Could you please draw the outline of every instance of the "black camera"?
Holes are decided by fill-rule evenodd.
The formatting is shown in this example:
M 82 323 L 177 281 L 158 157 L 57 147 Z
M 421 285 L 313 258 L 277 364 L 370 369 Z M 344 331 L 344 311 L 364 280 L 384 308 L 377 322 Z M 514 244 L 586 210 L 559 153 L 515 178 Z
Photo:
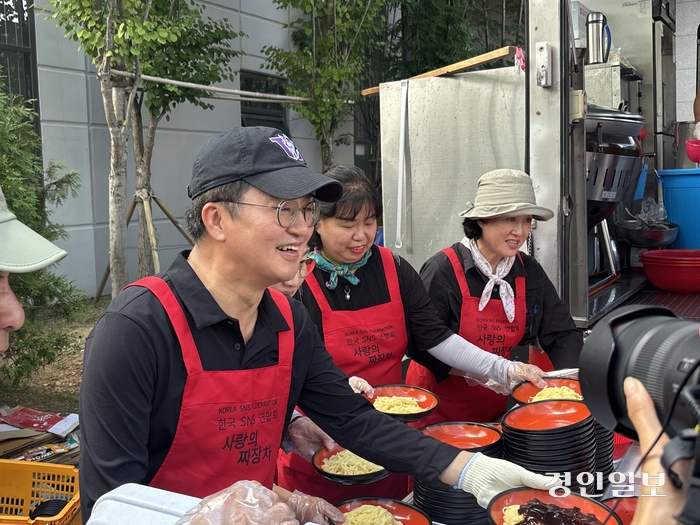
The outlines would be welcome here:
M 664 447 L 661 462 L 674 486 L 681 488 L 682 481 L 672 470 L 673 463 L 681 459 L 691 459 L 691 468 L 687 499 L 682 513 L 675 517 L 679 522 L 690 525 L 700 525 L 700 440 L 695 438 L 700 419 L 700 324 L 677 317 L 666 307 L 637 305 L 618 308 L 604 317 L 593 327 L 584 345 L 579 362 L 579 379 L 585 402 L 597 422 L 606 428 L 636 440 L 637 434 L 627 414 L 623 384 L 625 377 L 632 376 L 641 381 L 653 400 L 659 420 L 665 423 L 665 432 L 673 439 Z
M 618 308 L 598 321 L 587 338 L 580 357 L 579 366 L 579 379 L 586 404 L 599 424 L 635 440 L 637 436 L 633 426 L 627 415 L 623 384 L 625 377 L 632 376 L 641 380 L 654 402 L 660 421 L 664 421 L 674 396 L 682 385 L 693 387 L 700 384 L 697 364 L 700 359 L 700 324 L 677 317 L 666 307 L 636 305 Z M 675 407 L 670 424 L 666 431 L 672 437 L 682 430 L 694 427 L 699 421 L 700 414 L 695 412 L 685 396 L 681 396 L 680 401 Z

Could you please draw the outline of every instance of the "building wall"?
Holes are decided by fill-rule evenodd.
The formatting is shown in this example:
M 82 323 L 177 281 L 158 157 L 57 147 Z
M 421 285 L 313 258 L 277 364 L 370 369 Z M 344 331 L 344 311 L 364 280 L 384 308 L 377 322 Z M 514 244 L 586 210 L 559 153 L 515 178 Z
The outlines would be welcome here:
M 51 159 L 63 162 L 68 169 L 77 169 L 83 178 L 78 197 L 70 199 L 53 214 L 53 220 L 65 226 L 70 238 L 56 242 L 69 253 L 55 268 L 56 273 L 64 275 L 93 297 L 109 261 L 108 206 L 109 138 L 98 81 L 90 61 L 53 21 L 46 19 L 45 0 L 39 0 L 35 8 L 37 61 L 41 126 L 45 164 Z M 184 226 L 183 215 L 189 203 L 186 188 L 191 176 L 191 167 L 197 150 L 211 135 L 241 124 L 240 102 L 213 100 L 214 110 L 205 110 L 185 103 L 172 110 L 170 121 L 164 119 L 159 123 L 152 163 L 152 188 L 168 209 Z M 272 1 L 248 0 L 214 0 L 206 3 L 205 15 L 215 19 L 226 17 L 236 31 L 242 31 L 249 37 L 237 39 L 233 46 L 245 54 L 236 59 L 235 69 L 260 72 L 265 59 L 260 50 L 267 44 L 289 49 L 291 45 L 290 30 L 282 26 L 299 17 L 299 12 L 278 9 Z M 159 241 L 159 257 L 162 270 L 167 268 L 179 251 L 190 246 L 160 210 L 154 205 L 154 220 Z M 288 123 L 292 137 L 312 169 L 321 169 L 320 146 L 308 121 L 294 112 L 288 112 Z M 127 252 L 129 275 L 132 280 L 137 278 L 137 233 L 134 220 L 128 231 Z M 353 147 L 341 147 L 336 149 L 336 163 L 353 164 Z M 129 154 L 127 197 L 130 201 L 134 191 L 134 167 L 131 150 Z M 233 82 L 223 83 L 222 87 L 239 89 L 239 80 L 237 76 Z M 351 122 L 342 131 L 353 131 Z M 104 294 L 111 293 L 108 281 Z
M 677 56 L 676 69 L 677 91 L 677 121 L 686 122 L 693 120 L 692 104 L 697 91 L 700 86 L 696 86 L 697 48 L 697 34 L 700 23 L 700 0 L 677 0 L 676 52 Z

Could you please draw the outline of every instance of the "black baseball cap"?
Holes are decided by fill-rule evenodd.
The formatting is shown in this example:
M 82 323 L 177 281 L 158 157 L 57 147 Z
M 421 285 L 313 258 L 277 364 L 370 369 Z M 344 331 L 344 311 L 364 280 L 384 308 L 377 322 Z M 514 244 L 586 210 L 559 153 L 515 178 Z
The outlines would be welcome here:
M 293 200 L 313 193 L 316 199 L 325 202 L 337 202 L 343 194 L 342 183 L 309 169 L 301 154 L 291 139 L 278 129 L 266 127 L 235 127 L 209 139 L 200 149 L 194 162 L 191 182 L 188 186 L 188 195 L 192 199 L 209 190 L 218 186 L 242 179 L 258 189 L 272 196 L 287 200 Z

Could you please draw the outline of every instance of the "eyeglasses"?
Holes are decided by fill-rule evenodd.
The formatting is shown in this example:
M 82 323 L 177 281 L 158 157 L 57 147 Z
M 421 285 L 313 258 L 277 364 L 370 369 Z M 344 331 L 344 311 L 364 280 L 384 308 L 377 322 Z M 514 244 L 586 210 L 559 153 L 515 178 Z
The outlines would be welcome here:
M 312 227 L 317 223 L 320 215 L 320 203 L 312 199 L 305 207 L 301 208 L 297 201 L 282 201 L 276 206 L 272 206 L 255 203 L 244 202 L 240 201 L 215 201 L 218 202 L 227 202 L 235 204 L 240 204 L 268 208 L 276 210 L 276 216 L 278 224 L 284 228 L 291 227 L 295 222 L 301 209 L 306 225 Z
M 313 270 L 315 267 L 315 262 L 312 258 L 307 258 L 300 263 L 299 269 L 299 273 L 300 277 L 304 279 L 313 272 Z

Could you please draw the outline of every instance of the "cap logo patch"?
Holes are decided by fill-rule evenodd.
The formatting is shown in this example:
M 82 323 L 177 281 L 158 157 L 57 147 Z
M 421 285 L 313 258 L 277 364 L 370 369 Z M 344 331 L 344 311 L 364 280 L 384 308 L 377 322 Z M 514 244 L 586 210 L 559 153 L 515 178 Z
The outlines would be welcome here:
M 287 156 L 292 159 L 298 161 L 305 162 L 300 152 L 290 138 L 283 134 L 277 136 L 268 138 L 269 140 L 281 147 Z

